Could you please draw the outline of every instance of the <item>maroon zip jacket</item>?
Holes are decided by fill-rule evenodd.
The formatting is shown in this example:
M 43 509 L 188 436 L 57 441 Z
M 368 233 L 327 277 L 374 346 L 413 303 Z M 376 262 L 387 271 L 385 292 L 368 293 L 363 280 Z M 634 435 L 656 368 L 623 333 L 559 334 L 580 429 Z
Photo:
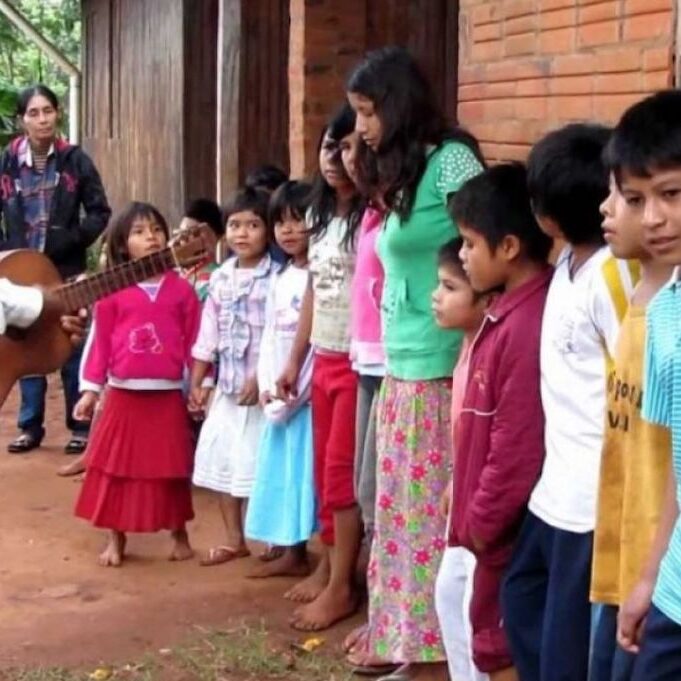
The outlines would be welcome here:
M 488 312 L 472 344 L 467 385 L 462 410 L 456 425 L 453 499 L 450 523 L 449 545 L 465 547 L 475 553 L 479 561 L 492 565 L 504 565 L 508 560 L 533 488 L 539 476 L 544 458 L 544 419 L 540 394 L 540 337 L 544 305 L 553 269 L 547 269 L 519 287 L 501 296 Z

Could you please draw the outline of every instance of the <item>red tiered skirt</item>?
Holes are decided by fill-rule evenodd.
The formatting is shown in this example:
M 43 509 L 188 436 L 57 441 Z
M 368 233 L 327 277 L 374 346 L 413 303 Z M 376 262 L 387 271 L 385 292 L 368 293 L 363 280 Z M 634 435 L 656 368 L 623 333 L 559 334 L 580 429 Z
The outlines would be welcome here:
M 92 522 L 95 526 L 125 532 L 150 532 L 181 529 L 193 516 L 190 484 L 192 464 L 191 430 L 181 391 L 136 391 L 113 388 L 108 390 L 104 407 L 88 446 L 87 471 L 75 512 L 77 516 Z

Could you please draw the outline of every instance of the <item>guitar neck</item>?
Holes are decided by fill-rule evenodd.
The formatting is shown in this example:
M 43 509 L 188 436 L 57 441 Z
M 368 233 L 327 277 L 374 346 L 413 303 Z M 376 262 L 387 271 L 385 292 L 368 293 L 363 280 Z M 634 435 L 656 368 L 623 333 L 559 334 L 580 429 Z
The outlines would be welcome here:
M 100 299 L 127 287 L 163 273 L 176 266 L 176 262 L 172 247 L 168 247 L 162 250 L 141 258 L 128 262 L 89 276 L 84 279 L 66 284 L 57 289 L 57 293 L 61 298 L 67 310 L 71 312 L 87 307 Z

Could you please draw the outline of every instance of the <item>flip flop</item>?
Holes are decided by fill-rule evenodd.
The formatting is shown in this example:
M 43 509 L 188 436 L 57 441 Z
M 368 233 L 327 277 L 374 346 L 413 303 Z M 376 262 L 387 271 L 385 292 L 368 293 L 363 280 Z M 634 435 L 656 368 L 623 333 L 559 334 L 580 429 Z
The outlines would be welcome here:
M 363 665 L 351 666 L 350 669 L 351 673 L 358 676 L 375 677 L 387 674 L 391 674 L 390 678 L 398 678 L 391 675 L 401 667 L 397 664 L 387 663 L 386 664 L 373 666 L 374 665 Z M 400 677 L 405 679 L 408 677 Z
M 205 567 L 210 566 L 214 566 L 230 562 L 237 559 L 247 557 L 251 554 L 246 548 L 238 549 L 227 546 L 219 546 L 209 549 L 207 556 L 199 561 L 199 565 Z

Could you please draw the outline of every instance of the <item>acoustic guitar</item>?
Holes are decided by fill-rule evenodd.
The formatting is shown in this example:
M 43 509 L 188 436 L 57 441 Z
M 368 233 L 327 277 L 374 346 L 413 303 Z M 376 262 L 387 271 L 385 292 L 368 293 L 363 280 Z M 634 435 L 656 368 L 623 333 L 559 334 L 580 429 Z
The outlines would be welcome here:
M 98 300 L 122 289 L 174 268 L 188 267 L 208 258 L 207 226 L 199 225 L 184 232 L 167 248 L 144 257 L 65 284 L 49 259 L 38 251 L 19 250 L 0 253 L 0 278 L 6 278 L 17 284 L 36 286 L 56 293 L 63 304 L 63 312 L 44 312 L 35 323 L 25 330 L 8 328 L 6 334 L 0 334 L 0 409 L 15 382 L 23 376 L 48 374 L 58 369 L 66 362 L 73 350 L 69 337 L 61 327 L 60 314 L 76 313 L 79 309 L 88 307 Z

